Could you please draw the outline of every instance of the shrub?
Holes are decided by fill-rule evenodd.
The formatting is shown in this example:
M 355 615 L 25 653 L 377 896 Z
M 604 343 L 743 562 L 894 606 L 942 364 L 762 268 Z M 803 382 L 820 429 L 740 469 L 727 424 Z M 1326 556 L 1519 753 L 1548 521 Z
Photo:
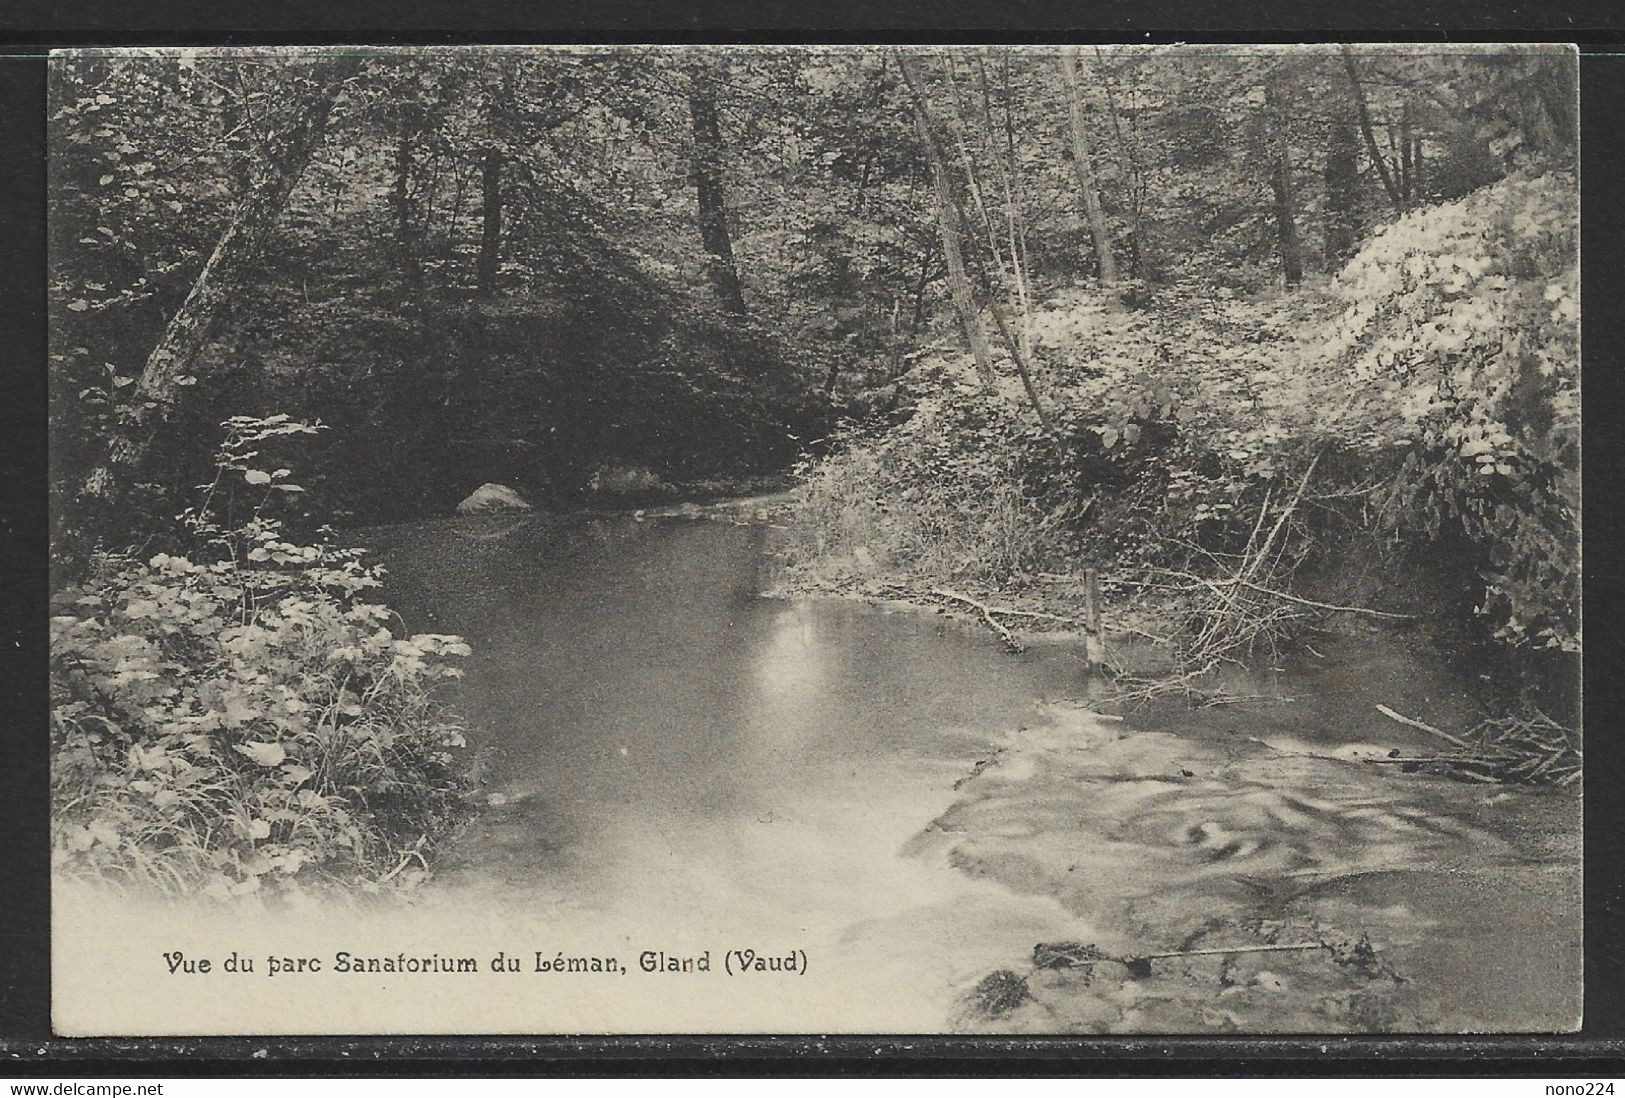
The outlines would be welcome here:
M 652 497 L 671 490 L 671 486 L 653 471 L 643 466 L 629 465 L 611 461 L 600 466 L 592 475 L 588 482 L 589 490 L 596 495 L 610 497 Z
M 1036 570 L 1054 563 L 1065 550 L 1068 508 L 1046 506 L 1035 498 L 1016 473 L 1010 435 L 1022 429 L 1018 411 L 992 401 L 924 400 L 916 416 L 882 442 L 857 442 L 805 471 L 802 506 L 790 517 L 789 549 L 794 559 L 806 565 L 825 557 L 858 564 L 859 571 L 892 570 L 927 577 L 1000 582 L 1016 572 Z
M 1360 400 L 1352 411 L 1363 418 L 1375 443 L 1392 440 L 1410 448 L 1388 518 L 1396 529 L 1419 530 L 1436 539 L 1444 529 L 1463 535 L 1484 582 L 1479 611 L 1498 639 L 1516 648 L 1579 651 L 1579 428 L 1577 214 L 1572 176 L 1510 177 L 1459 202 L 1412 214 L 1375 236 L 1341 275 L 1334 287 L 1352 302 L 1329 332 L 1336 359 L 1360 384 Z
M 359 596 L 379 584 L 379 570 L 363 563 L 358 550 L 336 548 L 328 531 L 313 539 L 294 538 L 272 514 L 299 491 L 286 468 L 262 469 L 261 448 L 315 432 L 317 428 L 276 417 L 231 419 L 202 503 L 181 515 L 186 552 L 149 557 L 101 554 L 85 582 L 56 594 L 51 625 L 53 857 L 60 872 L 220 896 L 326 880 L 367 886 L 421 878 L 436 847 L 469 807 L 469 786 L 458 761 L 463 729 L 436 698 L 436 687 L 460 674 L 453 660 L 470 652 L 459 637 L 428 634 L 397 638 L 387 624 L 392 612 Z
M 1310 582 L 1341 582 L 1355 562 L 1393 570 L 1419 559 L 1437 565 L 1439 606 L 1476 606 L 1475 629 L 1522 663 L 1560 669 L 1579 646 L 1579 469 L 1576 226 L 1571 176 L 1513 176 L 1456 201 L 1411 212 L 1371 237 L 1330 285 L 1250 298 L 1202 285 L 1167 286 L 1155 311 L 1132 312 L 1088 291 L 1061 291 L 1031 318 L 1039 380 L 1054 431 L 1046 434 L 1007 377 L 991 391 L 939 376 L 944 367 L 918 366 L 898 383 L 923 391 L 908 420 L 876 437 L 859 437 L 808 475 L 791 551 L 801 560 L 848 554 L 932 576 L 962 575 L 1001 585 L 1036 570 L 1068 571 L 1087 561 L 1133 578 L 1133 590 L 1189 596 L 1181 632 L 1224 636 L 1224 654 L 1250 649 L 1260 608 L 1274 621 L 1310 609 L 1290 596 L 1301 571 Z

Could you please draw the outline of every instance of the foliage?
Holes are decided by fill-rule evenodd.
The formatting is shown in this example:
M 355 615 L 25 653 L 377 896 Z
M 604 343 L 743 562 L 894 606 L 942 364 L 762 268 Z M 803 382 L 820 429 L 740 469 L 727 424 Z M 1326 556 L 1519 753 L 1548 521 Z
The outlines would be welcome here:
M 999 424 L 985 422 L 961 435 L 907 436 L 875 448 L 852 446 L 804 470 L 804 501 L 787 519 L 803 562 L 843 568 L 856 576 L 893 572 L 917 576 L 966 577 L 988 581 L 1041 567 L 1064 542 L 1064 525 L 1059 514 L 1036 507 L 1015 475 L 1009 456 L 993 451 Z
M 231 419 L 203 500 L 184 514 L 186 552 L 103 556 L 84 583 L 57 593 L 51 627 L 54 858 L 61 870 L 167 890 L 236 895 L 324 880 L 368 885 L 420 877 L 439 842 L 467 810 L 468 789 L 456 751 L 464 745 L 460 726 L 436 698 L 437 688 L 461 674 L 454 662 L 470 650 L 458 637 L 429 634 L 395 637 L 387 608 L 362 599 L 381 580 L 355 550 L 294 537 L 276 517 L 279 502 L 303 492 L 284 467 L 266 468 L 271 445 L 315 433 L 316 428 L 281 416 Z
M 1301 573 L 1334 571 L 1362 551 L 1400 570 L 1405 552 L 1453 565 L 1453 580 L 1476 606 L 1483 631 L 1511 649 L 1578 649 L 1578 438 L 1575 222 L 1572 175 L 1514 176 L 1459 200 L 1413 212 L 1374 234 L 1337 278 L 1317 289 L 1246 294 L 1199 283 L 1164 289 L 1154 311 L 1129 310 L 1101 294 L 1063 289 L 1030 318 L 1031 338 L 1053 429 L 1045 431 L 1009 378 L 991 396 L 972 386 L 957 355 L 918 366 L 902 380 L 913 395 L 909 420 L 876 433 L 859 432 L 841 454 L 810 473 L 793 551 L 807 567 L 838 568 L 861 546 L 869 571 L 969 577 L 999 587 L 1035 574 L 1101 566 L 1127 584 L 1123 592 L 1169 604 L 1196 665 L 1243 657 L 1315 611 L 1296 584 Z
M 1578 223 L 1573 179 L 1562 175 L 1511 179 L 1454 204 L 1411 215 L 1377 235 L 1339 278 L 1336 289 L 1352 302 L 1332 326 L 1330 349 L 1360 384 L 1365 437 L 1372 445 L 1408 445 L 1389 521 L 1395 529 L 1420 529 L 1435 538 L 1447 523 L 1458 523 L 1487 580 L 1480 612 L 1494 623 L 1496 635 L 1510 644 L 1578 651 L 1579 562 Z
M 208 467 L 209 455 L 183 443 L 232 411 L 281 409 L 314 392 L 347 406 L 314 477 L 359 514 L 422 513 L 495 475 L 580 486 L 604 460 L 639 462 L 668 477 L 715 474 L 682 439 L 718 437 L 737 472 L 784 465 L 828 426 L 819 386 L 852 410 L 881 404 L 909 358 L 933 344 L 946 300 L 929 180 L 891 51 L 748 48 L 698 56 L 630 46 L 613 50 L 373 52 L 344 86 L 326 133 L 253 268 L 186 393 L 167 471 L 140 487 L 141 517 L 89 513 L 81 491 L 110 439 L 127 429 L 133 383 L 280 133 L 309 99 L 311 54 L 258 49 L 61 53 L 51 68 L 53 488 L 57 515 L 85 546 L 142 535 Z M 1334 152 L 1346 170 L 1354 104 L 1339 52 L 1107 46 L 1080 53 L 1081 101 L 1110 239 L 1136 299 L 1150 301 L 1166 286 L 1260 290 L 1279 277 L 1269 183 L 1277 120 L 1283 120 L 1310 272 L 1323 269 L 1319 238 L 1358 235 L 1386 213 L 1372 175 L 1325 174 Z M 984 296 L 1023 313 L 1040 280 L 1061 285 L 1093 270 L 1072 169 L 1065 94 L 1051 50 L 922 51 L 933 108 L 953 122 L 957 177 L 976 231 L 964 243 Z M 1407 208 L 1464 194 L 1515 169 L 1540 170 L 1573 155 L 1562 120 L 1564 56 L 1553 50 L 1406 51 L 1358 50 L 1366 100 Z M 708 258 L 697 227 L 688 89 L 701 61 L 715 90 L 720 123 L 720 174 L 750 321 L 719 315 L 705 290 Z M 456 481 L 414 492 L 372 470 L 417 468 Z M 479 284 L 491 213 L 498 215 L 492 283 Z M 1267 79 L 1279 90 L 1279 119 L 1266 118 L 1260 91 Z M 437 409 L 397 396 L 403 389 L 446 397 Z M 485 209 L 483 172 L 492 155 L 501 165 Z M 499 444 L 517 436 L 547 453 L 511 454 Z M 446 437 L 457 439 L 450 461 L 429 460 Z M 667 443 L 639 453 L 631 439 L 654 435 Z
M 782 468 L 809 454 L 837 454 L 813 470 L 797 537 L 807 562 L 822 556 L 858 572 L 956 576 L 997 584 L 1093 564 L 1186 605 L 1183 629 L 1217 658 L 1237 658 L 1306 612 L 1292 585 L 1353 545 L 1453 560 L 1487 630 L 1511 648 L 1570 654 L 1578 647 L 1573 55 L 1557 47 L 1455 49 L 1140 47 L 1058 50 L 919 50 L 909 66 L 938 153 L 926 157 L 896 51 L 758 48 L 690 53 L 635 47 L 613 50 L 368 52 L 330 97 L 325 131 L 270 233 L 230 276 L 238 290 L 168 398 L 179 408 L 163 460 L 115 495 L 128 514 L 96 513 L 88 488 L 152 401 L 136 379 L 238 211 L 252 205 L 256 165 L 310 109 L 311 55 L 250 50 L 63 54 L 52 67 L 53 488 L 64 556 L 147 536 L 211 461 L 190 440 L 229 411 L 318 413 L 335 424 L 309 466 L 339 520 L 442 512 L 474 485 L 497 478 L 548 502 L 570 502 L 635 468 L 646 487 Z M 943 224 L 964 239 L 956 314 L 969 344 L 979 324 L 1008 361 L 985 389 L 947 326 Z M 726 251 L 748 315 L 710 289 Z M 1116 287 L 1078 288 L 1111 265 L 1125 276 Z

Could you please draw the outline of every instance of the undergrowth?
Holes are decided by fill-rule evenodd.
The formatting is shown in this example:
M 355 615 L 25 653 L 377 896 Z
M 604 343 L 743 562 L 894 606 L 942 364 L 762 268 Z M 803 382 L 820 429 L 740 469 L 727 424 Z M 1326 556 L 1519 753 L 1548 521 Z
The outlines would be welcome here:
M 182 514 L 177 550 L 150 555 L 100 553 L 84 582 L 56 593 L 53 608 L 50 662 L 54 864 L 60 873 L 169 892 L 228 896 L 327 883 L 368 888 L 420 880 L 448 831 L 470 811 L 470 787 L 459 759 L 463 728 L 437 698 L 438 687 L 461 674 L 455 662 L 470 651 L 459 637 L 430 634 L 396 636 L 389 609 L 361 597 L 380 583 L 378 569 L 364 563 L 358 550 L 335 547 L 328 531 L 297 538 L 277 517 L 279 504 L 304 490 L 268 458 L 270 449 L 315 433 L 316 427 L 275 416 L 231 419 L 200 503 Z
M 1414 585 L 1379 583 L 1357 604 L 1323 580 L 1354 569 L 1394 573 L 1430 558 L 1459 590 L 1437 592 L 1439 606 L 1458 601 L 1473 608 L 1469 630 L 1525 664 L 1572 675 L 1579 644 L 1577 267 L 1573 179 L 1558 175 L 1511 178 L 1458 201 L 1415 211 L 1372 236 L 1339 276 L 1317 287 L 1245 297 L 1203 285 L 1164 290 L 1149 309 L 1129 309 L 1103 294 L 1064 289 L 1028 321 L 1051 430 L 1046 430 L 1008 379 L 987 390 L 945 356 L 908 374 L 912 416 L 879 434 L 855 429 L 836 454 L 805 471 L 802 507 L 789 532 L 791 561 L 806 583 L 888 580 L 922 586 L 954 580 L 1004 594 L 1099 567 L 1118 622 L 1147 623 L 1178 652 L 1175 674 L 1124 685 L 1130 691 L 1176 690 L 1222 665 L 1275 656 L 1300 627 L 1340 615 L 1395 623 L 1438 608 L 1406 604 Z

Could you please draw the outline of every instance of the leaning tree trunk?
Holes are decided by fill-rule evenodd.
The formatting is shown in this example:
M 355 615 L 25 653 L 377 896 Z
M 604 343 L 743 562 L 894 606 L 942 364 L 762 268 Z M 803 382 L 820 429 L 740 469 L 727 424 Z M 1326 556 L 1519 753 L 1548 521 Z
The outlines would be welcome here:
M 697 198 L 699 227 L 703 244 L 709 256 L 709 275 L 718 298 L 733 314 L 744 315 L 746 310 L 729 232 L 725 197 L 721 179 L 723 149 L 715 93 L 705 75 L 696 73 L 690 87 L 689 101 L 694 141 L 692 172 Z
M 914 59 L 900 52 L 898 58 L 900 69 L 911 92 L 917 131 L 926 155 L 933 181 L 939 232 L 946 265 L 950 293 L 974 358 L 978 374 L 985 385 L 992 385 L 993 374 L 991 350 L 964 261 L 959 224 L 959 212 L 948 170 L 947 156 L 925 97 L 925 89 Z
M 1071 52 L 1063 51 L 1058 61 L 1067 97 L 1073 164 L 1099 266 L 1101 281 L 1108 287 L 1117 282 L 1117 272 L 1107 225 L 1102 208 L 1092 166 L 1092 156 L 1082 104 L 1076 61 Z
M 1303 275 L 1300 243 L 1296 222 L 1295 197 L 1291 166 L 1291 156 L 1285 116 L 1280 105 L 1274 75 L 1266 77 L 1264 88 L 1267 121 L 1274 133 L 1273 163 L 1271 181 L 1284 280 L 1289 287 L 1299 284 Z
M 505 155 L 495 146 L 487 148 L 482 161 L 482 235 L 476 270 L 476 290 L 482 297 L 494 292 L 499 265 L 502 230 L 503 203 L 501 182 Z
M 1357 109 L 1360 128 L 1370 157 L 1381 178 L 1385 189 L 1396 211 L 1403 210 L 1404 204 L 1400 190 L 1376 142 L 1366 98 L 1352 50 L 1347 44 L 1340 47 Z
M 295 112 L 291 123 L 272 135 L 259 156 L 256 173 L 230 221 L 189 292 L 149 356 L 135 389 L 139 406 L 150 405 L 153 414 L 139 416 L 128 432 L 116 439 L 110 454 L 115 465 L 138 466 L 146 457 L 157 434 L 173 417 L 182 379 L 191 374 L 239 290 L 238 280 L 248 260 L 262 249 L 311 157 L 323 140 L 332 108 L 343 83 L 359 69 L 360 58 L 348 57 L 319 63 L 312 74 L 312 91 Z M 94 471 L 89 489 L 99 495 L 111 488 L 110 471 L 104 466 Z

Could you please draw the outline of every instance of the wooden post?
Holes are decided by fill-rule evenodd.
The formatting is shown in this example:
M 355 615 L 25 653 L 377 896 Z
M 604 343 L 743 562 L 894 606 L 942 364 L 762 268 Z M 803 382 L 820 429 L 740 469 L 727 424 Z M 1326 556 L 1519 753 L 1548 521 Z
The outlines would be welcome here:
M 1102 617 L 1099 570 L 1094 567 L 1088 567 L 1085 571 L 1086 656 L 1090 665 L 1098 667 L 1104 663 L 1105 651 Z

